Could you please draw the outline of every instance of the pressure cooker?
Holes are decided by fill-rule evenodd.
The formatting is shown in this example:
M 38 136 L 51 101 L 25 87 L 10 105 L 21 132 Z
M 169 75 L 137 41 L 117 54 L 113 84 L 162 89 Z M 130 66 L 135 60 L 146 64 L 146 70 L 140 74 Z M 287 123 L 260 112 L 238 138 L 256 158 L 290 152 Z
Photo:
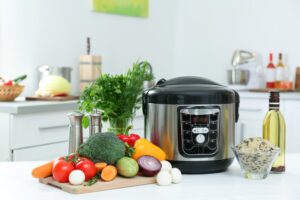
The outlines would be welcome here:
M 239 96 L 237 92 L 217 83 L 207 79 L 198 77 L 180 77 L 167 80 L 163 79 L 159 80 L 155 86 L 144 91 L 143 96 L 143 111 L 145 118 L 145 137 L 165 151 L 167 158 L 173 166 L 178 168 L 184 173 L 209 173 L 225 171 L 232 162 L 234 157 L 231 147 L 234 143 L 235 133 L 235 124 L 238 120 Z

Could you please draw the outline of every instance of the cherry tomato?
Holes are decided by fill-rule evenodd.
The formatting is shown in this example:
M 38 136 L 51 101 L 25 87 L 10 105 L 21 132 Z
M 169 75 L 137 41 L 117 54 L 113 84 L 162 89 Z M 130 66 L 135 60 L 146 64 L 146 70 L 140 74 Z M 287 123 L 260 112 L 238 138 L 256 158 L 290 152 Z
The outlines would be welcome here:
M 131 133 L 127 142 L 128 144 L 129 145 L 133 147 L 135 143 L 139 138 L 140 140 L 140 136 L 136 134 L 132 133 L 132 135 Z
M 54 162 L 52 173 L 54 179 L 59 182 L 64 183 L 68 182 L 69 174 L 75 169 L 73 165 L 69 162 L 64 160 L 59 160 L 59 159 Z
M 12 80 L 10 80 L 6 82 L 3 84 L 6 86 L 12 86 L 13 84 Z
M 83 172 L 85 175 L 85 181 L 87 181 L 95 176 L 97 172 L 97 168 L 96 168 L 94 163 L 90 160 L 86 158 L 85 158 L 81 160 L 76 164 L 76 165 L 75 169 L 83 171 Z

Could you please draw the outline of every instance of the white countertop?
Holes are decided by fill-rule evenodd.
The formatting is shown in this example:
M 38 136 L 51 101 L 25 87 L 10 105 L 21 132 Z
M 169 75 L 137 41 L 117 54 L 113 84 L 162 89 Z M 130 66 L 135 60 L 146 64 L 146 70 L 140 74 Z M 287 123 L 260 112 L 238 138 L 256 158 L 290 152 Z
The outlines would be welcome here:
M 74 110 L 76 109 L 78 100 L 62 101 L 27 101 L 26 102 L 24 98 L 20 98 L 15 101 L 11 102 L 0 102 L 0 113 L 21 114 L 30 113 L 43 112 L 64 110 L 68 109 L 70 110 Z
M 16 199 L 20 200 L 24 199 L 37 200 L 75 200 L 80 199 L 84 200 L 115 199 L 138 199 L 142 200 L 149 199 L 154 200 L 162 199 L 166 200 L 170 199 L 189 200 L 187 199 L 216 200 L 300 200 L 300 154 L 287 155 L 287 171 L 283 174 L 270 174 L 267 179 L 261 180 L 249 180 L 242 177 L 239 167 L 236 160 L 228 171 L 222 173 L 193 175 L 184 175 L 182 183 L 162 187 L 155 184 L 93 193 L 77 195 L 70 194 L 53 187 L 41 184 L 35 179 L 31 177 L 31 169 L 41 163 L 39 162 L 28 162 L 0 163 L 0 199 Z
M 56 111 L 64 109 L 74 110 L 77 108 L 77 104 L 78 100 L 62 101 L 25 101 L 24 98 L 19 98 L 15 101 L 11 102 L 0 102 L 0 113 L 20 114 L 31 113 L 41 112 Z M 269 97 L 269 93 L 263 92 L 238 91 L 239 94 L 241 98 L 264 99 L 268 99 Z M 281 95 L 281 99 L 290 100 L 300 100 L 300 92 L 282 92 Z M 137 113 L 137 116 L 141 115 L 141 113 Z
M 269 93 L 267 92 L 252 92 L 240 90 L 241 91 L 237 90 L 241 98 L 245 98 L 262 99 L 269 99 Z M 280 98 L 283 100 L 300 100 L 300 92 L 281 92 L 280 94 Z

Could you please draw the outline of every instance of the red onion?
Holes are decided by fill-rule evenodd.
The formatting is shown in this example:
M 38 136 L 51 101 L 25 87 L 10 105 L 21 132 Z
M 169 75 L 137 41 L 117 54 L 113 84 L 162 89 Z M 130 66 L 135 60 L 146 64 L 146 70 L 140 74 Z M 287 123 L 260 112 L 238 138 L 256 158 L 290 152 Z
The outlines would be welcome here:
M 156 175 L 160 170 L 162 166 L 161 162 L 157 159 L 151 156 L 144 155 L 146 156 L 141 156 L 138 160 L 138 166 L 139 164 L 141 174 L 144 176 L 152 177 Z

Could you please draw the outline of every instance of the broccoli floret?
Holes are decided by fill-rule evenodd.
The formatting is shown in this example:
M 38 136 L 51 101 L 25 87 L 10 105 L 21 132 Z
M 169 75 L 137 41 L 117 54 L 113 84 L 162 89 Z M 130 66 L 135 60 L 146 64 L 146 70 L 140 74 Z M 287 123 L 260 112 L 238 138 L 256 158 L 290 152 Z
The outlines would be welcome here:
M 79 155 L 91 159 L 94 163 L 101 162 L 105 162 L 109 164 L 114 164 L 120 159 L 125 156 L 125 145 L 115 134 L 110 132 L 105 132 L 107 133 L 97 133 L 91 136 L 82 144 L 80 146 L 78 150 Z

